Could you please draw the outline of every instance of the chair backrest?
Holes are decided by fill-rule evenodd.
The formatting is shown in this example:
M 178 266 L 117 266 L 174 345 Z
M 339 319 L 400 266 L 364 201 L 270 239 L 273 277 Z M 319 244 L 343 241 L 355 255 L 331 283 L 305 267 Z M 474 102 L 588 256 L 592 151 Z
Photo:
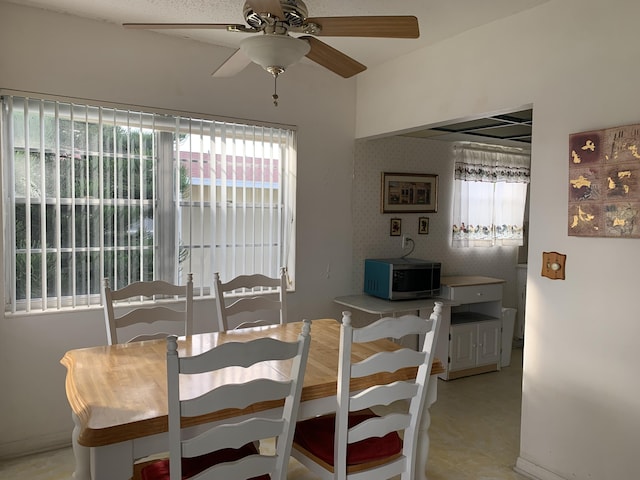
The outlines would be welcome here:
M 285 480 L 299 405 L 310 342 L 310 321 L 304 320 L 297 342 L 285 342 L 267 337 L 245 342 L 224 343 L 202 354 L 191 357 L 178 355 L 177 337 L 168 337 L 167 356 L 170 464 L 170 480 L 182 480 L 181 466 L 183 458 L 191 458 L 229 448 L 237 448 L 269 438 L 276 438 L 276 455 L 260 453 L 247 456 L 237 461 L 216 464 L 201 473 L 208 478 L 251 478 L 266 474 L 270 475 L 271 480 Z M 260 402 L 268 402 L 284 400 L 284 406 L 278 419 L 266 412 L 262 417 L 259 411 L 248 420 L 244 417 L 234 417 L 227 419 L 192 438 L 182 439 L 181 418 L 204 415 L 230 408 L 244 408 Z M 258 369 L 255 377 L 245 383 L 227 381 L 214 385 L 204 386 L 195 398 L 181 399 L 180 390 L 180 376 L 204 373 L 236 366 Z M 282 368 L 262 368 L 267 361 L 281 361 L 292 359 L 288 378 L 283 378 Z M 269 378 L 263 375 L 267 372 L 277 372 L 276 377 Z
M 214 282 L 216 306 L 219 332 L 229 330 L 228 317 L 242 313 L 264 311 L 279 311 L 280 324 L 287 323 L 286 291 L 287 287 L 287 267 L 281 267 L 279 278 L 268 277 L 261 274 L 241 275 L 225 283 L 222 282 L 218 273 L 214 273 Z M 245 289 L 249 291 L 248 295 L 236 297 L 227 305 L 225 299 L 225 293 L 240 289 Z M 278 298 L 265 294 L 257 295 L 251 294 L 258 289 L 273 289 L 279 287 Z M 245 321 L 235 328 L 242 328 L 267 324 L 262 318 L 254 321 Z
M 126 340 L 117 334 L 120 329 L 138 324 L 146 324 L 150 325 L 156 322 L 173 322 L 181 324 L 178 331 L 183 330 L 185 335 L 191 335 L 193 330 L 193 287 L 192 274 L 189 273 L 186 285 L 176 285 L 163 281 L 135 282 L 118 290 L 112 290 L 109 285 L 108 279 L 104 279 L 103 292 L 103 304 L 108 345 L 168 337 L 169 333 L 154 331 L 137 335 Z M 122 315 L 116 316 L 114 305 L 116 301 L 122 301 L 123 306 L 133 307 Z M 175 297 L 170 301 L 158 303 L 161 298 Z M 154 304 L 143 303 L 145 299 L 151 298 L 155 300 Z
M 334 452 L 336 478 L 347 478 L 347 445 L 370 437 L 381 437 L 392 432 L 404 432 L 402 454 L 397 458 L 366 471 L 366 479 L 390 478 L 401 474 L 403 479 L 419 478 L 415 471 L 416 465 L 418 431 L 425 400 L 439 326 L 442 302 L 435 302 L 434 310 L 429 320 L 415 315 L 382 318 L 367 326 L 353 329 L 349 312 L 344 312 L 342 320 L 338 383 Z M 364 343 L 384 338 L 401 339 L 404 335 L 425 335 L 422 351 L 404 348 L 391 352 L 377 353 L 355 364 L 351 359 L 351 348 L 353 343 Z M 386 385 L 377 385 L 361 392 L 350 392 L 350 379 L 372 375 L 381 372 L 392 372 L 409 367 L 418 367 L 415 381 L 399 381 Z M 380 416 L 363 422 L 351 428 L 348 427 L 349 413 L 370 409 Z M 387 413 L 382 415 L 375 407 L 380 406 L 385 407 L 397 401 L 409 402 L 408 411 L 397 412 L 393 409 L 386 409 Z

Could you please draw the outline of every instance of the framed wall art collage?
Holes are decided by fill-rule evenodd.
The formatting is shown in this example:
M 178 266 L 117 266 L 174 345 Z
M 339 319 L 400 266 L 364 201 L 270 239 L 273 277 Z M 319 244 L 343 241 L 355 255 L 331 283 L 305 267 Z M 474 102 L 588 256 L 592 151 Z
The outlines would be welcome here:
M 438 186 L 438 176 L 432 174 L 410 173 L 395 173 L 383 172 L 381 176 L 381 213 L 437 213 Z M 394 216 L 390 221 L 390 236 L 398 236 L 402 235 L 402 219 Z M 418 219 L 418 234 L 429 234 L 429 217 L 421 216 Z

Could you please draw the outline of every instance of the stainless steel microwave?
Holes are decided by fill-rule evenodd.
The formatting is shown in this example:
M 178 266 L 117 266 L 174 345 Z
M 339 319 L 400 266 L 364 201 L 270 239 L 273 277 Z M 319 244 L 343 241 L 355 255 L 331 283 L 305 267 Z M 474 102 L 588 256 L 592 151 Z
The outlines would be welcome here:
M 364 292 L 367 294 L 389 300 L 402 300 L 434 297 L 440 294 L 441 263 L 413 258 L 389 258 L 385 259 L 365 259 Z

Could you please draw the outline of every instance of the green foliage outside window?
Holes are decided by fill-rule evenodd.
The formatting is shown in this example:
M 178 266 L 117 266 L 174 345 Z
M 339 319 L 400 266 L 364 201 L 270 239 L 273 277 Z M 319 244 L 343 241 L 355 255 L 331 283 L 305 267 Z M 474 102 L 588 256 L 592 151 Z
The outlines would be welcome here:
M 29 116 L 29 155 L 26 154 L 23 111 L 14 114 L 14 160 L 16 275 L 16 300 L 25 300 L 30 286 L 30 298 L 56 297 L 59 282 L 61 296 L 100 294 L 103 274 L 126 284 L 129 278 L 153 280 L 154 244 L 154 133 L 135 128 L 99 125 L 95 123 L 58 121 L 58 145 L 55 140 L 55 118 L 46 115 L 43 131 L 36 114 Z M 182 190 L 188 185 L 188 178 L 184 173 L 180 179 Z M 43 154 L 40 136 L 42 132 L 45 149 Z M 104 250 L 101 267 L 100 251 L 101 243 Z

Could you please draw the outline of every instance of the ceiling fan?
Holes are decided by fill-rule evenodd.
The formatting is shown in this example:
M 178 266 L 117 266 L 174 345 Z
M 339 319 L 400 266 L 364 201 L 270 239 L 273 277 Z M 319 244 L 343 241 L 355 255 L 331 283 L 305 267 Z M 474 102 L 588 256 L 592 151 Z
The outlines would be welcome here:
M 348 78 L 366 70 L 366 66 L 315 37 L 321 36 L 399 38 L 419 38 L 418 22 L 416 16 L 355 16 L 333 17 L 308 17 L 308 9 L 302 0 L 245 0 L 243 11 L 247 25 L 237 24 L 197 23 L 124 23 L 123 27 L 133 29 L 223 29 L 230 32 L 257 33 L 262 35 L 248 37 L 241 41 L 239 49 L 233 54 L 213 73 L 213 77 L 227 77 L 236 74 L 252 62 L 259 64 L 274 76 L 274 82 L 291 65 L 297 62 L 304 56 L 344 78 Z M 277 105 L 278 96 L 276 91 L 273 95 L 274 105 Z M 290 33 L 300 34 L 295 37 Z

